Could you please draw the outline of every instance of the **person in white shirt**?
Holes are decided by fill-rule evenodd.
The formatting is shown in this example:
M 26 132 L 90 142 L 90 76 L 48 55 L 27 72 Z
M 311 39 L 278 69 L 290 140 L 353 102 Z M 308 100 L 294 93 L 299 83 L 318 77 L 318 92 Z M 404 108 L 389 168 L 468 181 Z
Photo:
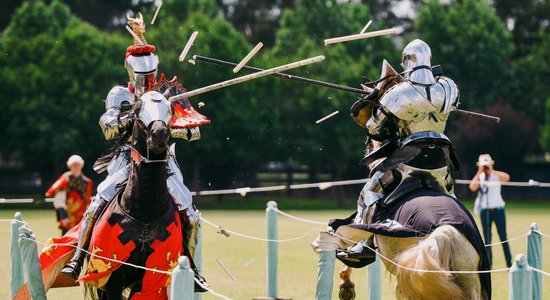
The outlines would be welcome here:
M 477 195 L 474 206 L 474 212 L 480 215 L 485 243 L 490 265 L 492 265 L 492 256 L 491 245 L 491 233 L 492 223 L 495 223 L 499 237 L 502 243 L 507 268 L 512 266 L 510 249 L 507 241 L 507 237 L 505 211 L 505 203 L 501 195 L 501 182 L 506 182 L 510 180 L 509 174 L 501 171 L 494 170 L 494 161 L 489 154 L 481 154 L 477 162 L 478 170 L 470 183 L 469 188 L 472 192 L 477 192 Z

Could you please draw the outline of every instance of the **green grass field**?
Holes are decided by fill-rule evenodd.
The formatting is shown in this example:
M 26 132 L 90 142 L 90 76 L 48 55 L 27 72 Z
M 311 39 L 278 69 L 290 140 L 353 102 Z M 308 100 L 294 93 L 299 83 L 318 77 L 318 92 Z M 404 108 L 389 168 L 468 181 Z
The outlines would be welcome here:
M 233 299 L 252 299 L 252 297 L 266 295 L 266 246 L 264 242 L 248 240 L 235 236 L 226 237 L 217 233 L 217 229 L 205 224 L 203 228 L 203 274 L 215 290 Z M 310 244 L 317 234 L 312 233 L 303 239 L 279 244 L 279 294 L 294 299 L 314 299 L 316 282 L 317 256 L 311 249 Z M 264 211 L 204 210 L 202 215 L 210 221 L 235 231 L 254 236 L 265 237 L 266 229 Z M 550 234 L 550 206 L 539 204 L 520 205 L 516 204 L 507 207 L 507 221 L 509 238 L 525 234 L 532 222 L 537 222 L 542 232 Z M 39 241 L 44 241 L 49 237 L 59 234 L 55 226 L 53 210 L 25 210 L 22 217 L 29 223 Z M 9 249 L 10 224 L 3 221 L 0 225 L 0 234 L 5 242 L 0 244 L 0 299 L 9 299 L 10 266 Z M 323 227 L 293 221 L 281 216 L 279 220 L 279 238 L 284 239 L 302 235 L 312 229 Z M 351 212 L 342 210 L 304 211 L 292 210 L 288 212 L 301 217 L 324 221 L 334 217 L 344 217 Z M 508 299 L 508 272 L 493 274 L 493 299 Z M 367 268 L 355 271 L 353 278 L 357 289 L 357 299 L 367 299 Z M 52 289 L 49 294 L 49 299 L 82 299 L 82 288 L 68 288 L 66 289 Z M 393 299 L 393 290 L 396 280 L 390 277 L 389 273 L 383 272 L 382 289 L 384 299 Z M 544 270 L 550 271 L 550 239 L 543 238 Z M 526 252 L 526 241 L 524 237 L 510 243 L 513 255 Z M 501 246 L 496 246 L 493 250 L 495 261 L 493 267 L 496 269 L 505 267 Z M 543 299 L 550 299 L 550 277 L 545 277 L 543 283 Z M 233 281 L 216 262 L 216 258 L 222 261 L 238 281 Z M 0 219 L 11 218 L 16 210 L 0 210 Z M 206 293 L 202 299 L 218 299 Z M 341 263 L 337 262 L 335 273 L 339 270 Z M 333 299 L 337 299 L 336 290 L 337 283 L 335 280 L 335 293 Z M 285 209 L 285 205 L 280 205 L 281 209 Z M 493 243 L 498 239 L 493 237 Z

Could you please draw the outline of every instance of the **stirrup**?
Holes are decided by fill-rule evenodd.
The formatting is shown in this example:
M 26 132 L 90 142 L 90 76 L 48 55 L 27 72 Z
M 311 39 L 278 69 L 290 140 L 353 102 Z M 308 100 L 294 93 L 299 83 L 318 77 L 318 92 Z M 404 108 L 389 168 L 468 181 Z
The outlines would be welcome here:
M 340 300 L 354 300 L 356 296 L 355 288 L 355 284 L 350 281 L 346 281 L 348 282 L 341 283 L 339 287 L 339 291 L 338 295 Z
M 376 254 L 371 248 L 369 248 L 366 240 L 361 241 L 355 245 L 345 250 L 342 250 L 337 253 L 337 256 L 341 257 L 352 258 L 358 258 L 356 259 L 364 258 L 373 258 L 377 255 Z
M 209 291 L 206 289 L 209 288 L 210 288 L 208 284 L 204 278 L 199 274 L 198 270 L 195 269 L 194 272 L 194 280 L 195 278 L 194 285 L 194 292 L 197 293 L 201 293 Z M 200 283 L 200 284 L 198 283 L 199 281 Z

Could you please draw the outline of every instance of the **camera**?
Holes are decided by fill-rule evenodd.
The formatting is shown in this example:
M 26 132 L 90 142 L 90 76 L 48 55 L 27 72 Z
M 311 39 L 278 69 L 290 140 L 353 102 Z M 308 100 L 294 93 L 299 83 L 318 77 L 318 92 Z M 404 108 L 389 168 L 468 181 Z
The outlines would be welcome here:
M 490 167 L 488 166 L 483 166 L 483 170 L 486 172 L 490 170 Z

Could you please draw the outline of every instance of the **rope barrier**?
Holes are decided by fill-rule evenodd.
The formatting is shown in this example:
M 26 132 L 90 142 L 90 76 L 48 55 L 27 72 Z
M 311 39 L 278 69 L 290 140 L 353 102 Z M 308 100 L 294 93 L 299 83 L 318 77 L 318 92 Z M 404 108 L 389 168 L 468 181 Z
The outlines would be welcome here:
M 531 179 L 527 182 L 496 182 L 503 186 L 509 186 L 528 187 L 550 187 L 550 183 L 542 183 Z M 471 180 L 458 179 L 454 181 L 456 182 L 454 183 L 461 184 L 469 184 L 473 181 Z M 485 183 L 490 185 L 492 181 L 486 181 Z
M 550 240 L 550 235 L 544 233 L 539 230 L 534 230 L 534 232 L 536 232 L 540 234 L 542 236 L 546 238 L 549 238 Z
M 197 195 L 201 195 L 205 196 L 210 195 L 220 195 L 239 194 L 244 197 L 247 193 L 267 192 L 280 191 L 290 189 L 290 190 L 316 188 L 323 190 L 337 186 L 341 186 L 363 184 L 367 182 L 368 178 L 360 179 L 337 181 L 299 184 L 285 185 L 281 185 L 262 187 L 244 187 L 229 189 L 215 190 L 195 191 L 191 193 L 193 196 Z M 545 188 L 550 187 L 550 183 L 542 183 L 531 179 L 527 182 L 499 182 L 497 183 L 503 186 L 532 187 L 540 187 Z M 0 203 L 10 204 L 19 203 L 31 203 L 35 200 L 31 198 L 25 199 L 10 199 L 0 198 Z M 468 184 L 473 180 L 458 179 L 454 181 L 457 184 Z M 51 202 L 47 197 L 45 202 Z M 490 182 L 485 182 L 490 185 Z
M 403 266 L 385 256 L 375 249 L 365 244 L 364 246 L 377 254 L 382 258 L 387 261 L 399 268 L 404 269 L 410 271 L 424 273 L 439 273 L 462 274 L 472 274 L 493 273 L 509 271 L 509 268 L 496 269 L 490 270 L 473 271 L 465 270 L 458 270 L 454 271 L 446 270 L 441 271 L 437 270 L 430 270 L 411 268 Z M 358 242 L 344 237 L 332 232 L 324 231 L 343 240 L 354 243 Z
M 50 243 L 44 242 L 29 238 L 23 237 L 19 237 L 22 239 L 30 240 L 42 245 L 47 246 L 67 246 L 75 248 L 80 250 L 88 254 L 92 257 L 100 258 L 101 259 L 112 262 L 117 263 L 139 269 L 156 273 L 166 274 L 171 276 L 172 272 L 155 269 L 149 268 L 110 258 L 95 254 L 77 246 L 72 244 Z M 232 300 L 226 296 L 215 291 L 209 287 L 204 285 L 199 281 L 195 278 L 195 282 L 214 296 L 226 300 Z
M 263 187 L 244 187 L 232 189 L 215 190 L 207 191 L 192 192 L 193 195 L 214 195 L 237 194 L 244 196 L 248 193 L 275 191 L 280 191 L 288 189 L 293 190 L 299 189 L 318 188 L 324 190 L 336 186 L 341 186 L 363 184 L 367 182 L 368 178 L 363 179 L 345 180 L 341 181 L 323 182 L 300 184 L 282 185 Z M 506 186 L 531 187 L 550 187 L 550 183 L 542 183 L 531 179 L 527 182 L 498 182 L 499 185 Z M 458 179 L 454 181 L 457 184 L 469 184 L 473 180 Z
M 326 222 L 311 220 L 295 216 L 292 215 L 282 211 L 277 208 L 273 209 L 278 213 L 288 218 L 301 222 L 319 225 L 327 225 L 327 222 Z
M 243 234 L 223 227 L 214 223 L 203 217 L 202 221 L 216 228 L 234 235 L 247 239 L 265 242 L 276 242 L 280 243 L 293 241 L 305 238 L 313 232 L 326 232 L 341 239 L 355 244 L 358 242 L 347 238 L 332 232 L 328 232 L 324 230 L 317 228 L 312 229 L 304 234 L 296 237 L 285 239 L 269 239 Z M 503 268 L 499 269 L 475 271 L 465 270 L 454 270 L 456 271 L 445 270 L 441 271 L 437 270 L 430 270 L 411 268 L 403 266 L 385 256 L 375 249 L 367 245 L 363 245 L 377 254 L 383 259 L 399 268 L 414 272 L 429 273 L 467 274 L 495 273 L 500 272 L 506 272 L 510 270 L 509 268 Z M 148 271 L 171 275 L 171 272 L 148 268 L 95 254 L 71 244 L 51 244 L 39 241 L 35 243 L 52 246 L 68 246 L 80 249 L 91 256 L 103 259 L 109 261 Z M 320 224 L 325 225 L 325 222 L 311 220 L 291 215 L 278 209 L 275 209 L 276 212 L 286 217 L 300 222 L 314 224 Z M 204 286 L 199 281 L 195 281 L 214 296 L 224 299 L 229 299 L 228 297 L 218 293 L 208 287 Z M 527 233 L 507 240 L 486 245 L 486 247 L 501 244 L 525 237 L 530 233 Z M 530 267 L 530 269 L 549 277 L 550 273 L 536 268 Z M 544 233 L 537 229 L 536 232 L 549 239 L 550 235 Z M 14 220 L 16 219 L 0 219 L 0 223 Z M 23 238 L 33 240 L 28 238 Z
M 376 249 L 372 248 L 367 245 L 363 245 L 377 254 L 382 258 L 395 265 L 396 267 L 411 271 L 427 273 L 440 273 L 463 274 L 471 274 L 492 273 L 509 271 L 509 268 L 505 268 L 489 270 L 475 271 L 458 270 L 456 271 L 443 270 L 445 271 L 419 269 L 406 267 L 401 265 L 380 253 Z M 287 239 L 277 240 L 273 240 L 251 236 L 249 235 L 239 233 L 228 229 L 209 221 L 202 217 L 201 219 L 215 228 L 222 229 L 230 233 L 241 237 L 264 242 L 286 242 L 300 239 L 305 237 L 314 231 L 326 232 L 327 231 L 316 228 L 309 231 L 305 234 L 298 237 Z M 317 224 L 318 221 L 309 220 L 294 216 L 276 209 L 277 212 L 292 219 L 306 223 L 316 222 Z M 515 240 L 527 236 L 527 234 L 523 234 L 523 235 L 512 238 L 502 242 L 493 243 L 485 246 L 495 245 Z M 355 244 L 358 242 L 333 233 L 329 232 L 332 235 L 344 240 Z
M 311 220 L 295 216 L 292 215 L 282 211 L 277 208 L 275 211 L 280 214 L 291 219 L 301 222 L 306 223 L 325 225 L 327 225 L 327 222 L 323 222 L 319 221 Z M 493 246 L 509 242 L 528 236 L 530 232 L 525 233 L 525 234 L 511 238 L 507 239 L 508 240 L 493 243 L 489 244 L 486 244 L 485 247 Z M 550 235 L 547 235 L 539 231 L 536 231 L 539 233 L 549 238 L 550 238 Z
M 550 273 L 536 268 L 529 266 L 529 269 L 533 271 L 541 274 L 545 276 L 550 276 Z
M 320 232 L 324 230 L 318 228 L 312 229 L 304 234 L 296 237 L 284 239 L 275 239 L 277 240 L 262 238 L 244 234 L 227 229 L 220 225 L 218 225 L 206 219 L 202 215 L 201 220 L 215 228 L 220 229 L 221 233 L 224 231 L 231 234 L 244 238 L 257 241 L 268 242 L 275 242 L 280 243 L 293 241 L 301 239 L 306 237 L 312 233 L 313 232 Z
M 510 238 L 504 241 L 497 242 L 489 244 L 486 244 L 485 247 L 487 247 L 502 244 L 507 243 L 514 240 L 525 237 L 529 235 L 529 232 L 526 232 L 528 233 L 519 236 L 513 237 L 515 238 Z

